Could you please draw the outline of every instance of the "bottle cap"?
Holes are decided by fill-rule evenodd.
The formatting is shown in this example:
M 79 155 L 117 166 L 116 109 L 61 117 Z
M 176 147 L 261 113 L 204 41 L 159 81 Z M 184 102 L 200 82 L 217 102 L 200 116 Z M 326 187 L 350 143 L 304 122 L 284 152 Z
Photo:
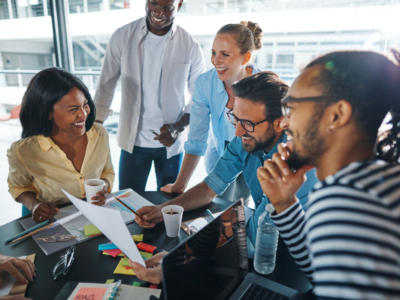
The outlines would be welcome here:
M 270 213 L 274 210 L 274 209 L 273 205 L 270 203 L 266 205 L 265 210 Z

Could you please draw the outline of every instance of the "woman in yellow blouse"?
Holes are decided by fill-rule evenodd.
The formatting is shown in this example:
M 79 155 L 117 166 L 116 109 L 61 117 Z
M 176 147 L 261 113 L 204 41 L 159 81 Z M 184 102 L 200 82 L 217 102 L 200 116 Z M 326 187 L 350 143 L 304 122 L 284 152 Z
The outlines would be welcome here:
M 40 72 L 34 76 L 28 86 L 23 98 L 20 119 L 23 128 L 22 139 L 12 144 L 7 154 L 10 168 L 8 179 L 9 191 L 15 200 L 23 204 L 23 216 L 32 212 L 33 221 L 42 222 L 51 218 L 59 212 L 56 204 L 70 203 L 63 193 L 62 188 L 78 198 L 85 198 L 84 180 L 100 177 L 105 183 L 105 187 L 91 200 L 98 200 L 97 205 L 104 205 L 107 193 L 111 191 L 114 179 L 114 172 L 109 150 L 109 141 L 107 132 L 103 126 L 94 122 L 95 118 L 95 106 L 86 86 L 75 76 L 59 68 L 50 68 Z

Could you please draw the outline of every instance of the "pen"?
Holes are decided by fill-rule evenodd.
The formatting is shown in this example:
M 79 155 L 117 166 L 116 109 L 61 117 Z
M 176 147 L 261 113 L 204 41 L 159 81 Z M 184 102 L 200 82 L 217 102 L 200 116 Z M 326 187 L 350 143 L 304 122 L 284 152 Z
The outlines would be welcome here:
M 7 244 L 14 240 L 19 238 L 41 227 L 49 222 L 49 220 L 48 220 L 34 226 L 31 228 L 16 235 L 10 238 L 5 241 L 4 240 L 4 244 Z
M 139 214 L 127 205 L 121 200 L 118 197 L 114 196 L 114 197 L 117 201 L 123 205 L 132 212 L 143 221 L 145 221 Z
M 153 130 L 151 128 L 150 131 L 151 132 L 157 136 L 159 135 Z
M 209 209 L 207 209 L 206 212 L 214 221 L 215 218 Z
M 56 223 L 52 223 L 39 229 L 29 233 L 21 237 L 16 239 L 9 243 L 11 244 L 15 243 L 26 238 L 35 234 L 41 231 L 50 227 L 51 227 L 57 223 L 59 222 L 54 222 Z

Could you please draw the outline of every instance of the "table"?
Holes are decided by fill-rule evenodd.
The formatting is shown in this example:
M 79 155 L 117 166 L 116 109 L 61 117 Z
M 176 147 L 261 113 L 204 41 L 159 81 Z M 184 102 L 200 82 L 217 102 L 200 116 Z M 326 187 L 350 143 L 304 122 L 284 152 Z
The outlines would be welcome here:
M 2 254 L 16 257 L 36 253 L 35 263 L 38 274 L 33 283 L 29 283 L 25 296 L 34 300 L 53 300 L 65 284 L 70 281 L 104 283 L 109 279 L 121 279 L 124 284 L 131 284 L 135 281 L 139 281 L 135 276 L 115 275 L 113 273 L 120 259 L 102 255 L 97 249 L 98 245 L 110 241 L 103 235 L 76 245 L 75 261 L 68 274 L 57 281 L 53 281 L 52 271 L 62 252 L 46 256 L 41 249 L 31 237 L 14 245 L 4 245 L 3 241 L 10 237 L 24 230 L 18 221 L 31 216 L 27 216 L 11 222 L 0 227 L 0 250 Z M 309 290 L 311 286 L 291 257 L 284 243 L 280 239 L 278 247 L 276 270 L 265 277 L 303 292 Z M 148 233 L 154 235 L 151 244 L 168 251 L 188 238 L 182 229 L 178 238 L 170 238 L 166 236 L 164 224 L 160 223 L 150 230 L 139 227 L 136 223 L 128 224 L 129 231 L 134 234 Z M 223 210 L 231 204 L 223 199 L 215 198 L 209 205 L 183 214 L 183 222 L 205 214 L 206 208 L 215 213 Z M 160 204 L 177 196 L 177 195 L 160 192 L 142 192 L 142 196 L 154 204 Z M 254 263 L 250 259 L 249 264 L 252 272 Z

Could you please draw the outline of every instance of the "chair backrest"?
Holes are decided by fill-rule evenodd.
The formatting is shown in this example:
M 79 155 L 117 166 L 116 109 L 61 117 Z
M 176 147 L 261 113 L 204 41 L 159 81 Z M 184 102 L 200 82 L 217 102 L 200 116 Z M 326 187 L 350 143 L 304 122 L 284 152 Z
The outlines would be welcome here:
M 18 105 L 16 106 L 12 109 L 10 119 L 19 119 L 19 117 L 21 109 L 21 105 Z

